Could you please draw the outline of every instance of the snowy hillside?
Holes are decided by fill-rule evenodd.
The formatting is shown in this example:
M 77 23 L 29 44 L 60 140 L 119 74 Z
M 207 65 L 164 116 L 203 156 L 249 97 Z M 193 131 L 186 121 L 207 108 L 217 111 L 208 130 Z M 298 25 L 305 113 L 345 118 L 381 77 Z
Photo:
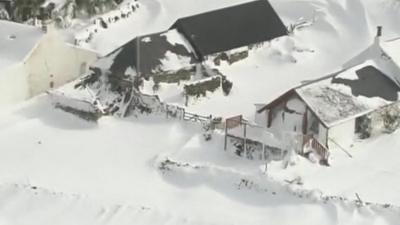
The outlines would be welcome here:
M 55 224 L 110 225 L 141 224 L 146 225 L 171 224 L 206 225 L 210 224 L 227 225 L 239 224 L 320 225 L 398 225 L 400 220 L 400 184 L 399 163 L 400 131 L 354 142 L 349 152 L 336 146 L 331 149 L 330 167 L 321 166 L 303 157 L 296 156 L 267 164 L 261 160 L 249 160 L 239 157 L 230 151 L 224 151 L 224 129 L 215 130 L 210 141 L 204 139 L 204 124 L 171 118 L 165 113 L 142 114 L 123 118 L 109 115 L 101 117 L 95 122 L 85 120 L 55 107 L 51 95 L 43 94 L 9 108 L 0 108 L 0 225 L 51 225 Z M 384 26 L 382 41 L 400 37 L 400 4 L 393 0 L 271 0 L 272 4 L 287 27 L 295 27 L 291 34 L 249 51 L 249 57 L 230 65 L 224 62 L 218 66 L 212 65 L 234 83 L 231 93 L 227 96 L 219 89 L 203 97 L 190 99 L 187 112 L 226 117 L 242 115 L 252 121 L 256 103 L 266 104 L 291 88 L 308 81 L 323 77 L 342 68 L 344 63 L 373 43 L 378 25 Z M 107 29 L 101 28 L 83 47 L 93 49 L 104 56 L 136 37 L 167 30 L 177 18 L 249 1 L 242 0 L 141 0 L 137 9 L 130 17 L 110 25 Z M 158 94 L 161 100 L 174 105 L 185 106 L 181 96 L 183 83 L 177 84 L 161 84 Z M 86 89 L 73 89 L 73 82 L 53 93 L 67 93 L 74 98 L 90 101 L 94 94 Z M 72 43 L 73 38 L 87 35 L 78 20 L 75 25 L 64 32 Z M 150 93 L 153 80 L 144 82 L 143 90 Z M 99 66 L 109 67 L 111 62 L 98 61 Z M 211 59 L 204 64 L 213 64 Z

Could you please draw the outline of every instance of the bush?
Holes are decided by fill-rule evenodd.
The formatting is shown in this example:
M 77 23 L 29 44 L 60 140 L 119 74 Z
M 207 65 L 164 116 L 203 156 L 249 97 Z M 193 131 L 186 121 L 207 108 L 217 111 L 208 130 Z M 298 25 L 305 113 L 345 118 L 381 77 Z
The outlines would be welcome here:
M 358 134 L 360 139 L 365 139 L 370 137 L 371 135 L 372 128 L 371 125 L 371 118 L 368 116 L 363 116 L 356 119 L 356 131 Z
M 230 81 L 226 79 L 223 79 L 222 84 L 222 88 L 223 92 L 225 95 L 229 95 L 230 92 L 233 86 L 233 83 Z
M 394 132 L 400 125 L 400 110 L 398 105 L 392 105 L 383 109 L 380 114 L 382 118 L 384 127 L 385 128 L 385 132 L 390 133 Z
M 197 96 L 195 97 L 205 96 L 207 91 L 213 92 L 220 87 L 221 78 L 219 77 L 215 77 L 211 79 L 201 82 L 194 84 L 186 85 L 184 86 L 185 94 L 189 96 Z
M 156 82 L 155 84 L 154 82 L 153 88 L 152 86 L 153 92 L 157 92 L 160 88 L 160 83 Z
M 191 77 L 193 73 L 193 68 L 189 68 L 191 69 L 182 69 L 175 72 L 166 72 L 154 75 L 153 76 L 153 81 L 156 83 L 178 83 L 181 81 L 186 80 L 190 80 Z

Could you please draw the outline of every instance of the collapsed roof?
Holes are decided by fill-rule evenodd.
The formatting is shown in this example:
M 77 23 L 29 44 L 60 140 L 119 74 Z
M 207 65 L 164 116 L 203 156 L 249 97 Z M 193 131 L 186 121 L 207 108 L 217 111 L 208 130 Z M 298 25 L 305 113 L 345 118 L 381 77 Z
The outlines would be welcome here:
M 100 64 L 105 61 L 110 61 L 106 67 L 113 74 L 120 74 L 124 75 L 128 68 L 139 69 L 142 75 L 147 75 L 162 71 L 177 70 L 191 66 L 196 60 L 196 59 L 190 46 L 181 34 L 175 30 L 170 30 L 165 32 L 144 36 L 135 39 L 126 44 L 101 60 L 96 64 Z M 141 56 L 138 59 L 137 55 Z M 103 65 L 99 65 L 100 68 Z

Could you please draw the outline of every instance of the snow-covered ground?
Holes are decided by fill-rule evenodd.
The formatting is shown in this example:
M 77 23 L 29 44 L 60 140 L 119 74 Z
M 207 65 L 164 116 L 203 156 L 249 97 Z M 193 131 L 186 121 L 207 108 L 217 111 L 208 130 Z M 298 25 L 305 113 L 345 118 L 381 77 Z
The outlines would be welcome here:
M 330 158 L 332 164 L 330 168 L 311 165 L 303 160 L 296 165 L 286 170 L 281 170 L 277 164 L 272 171 L 274 175 L 280 179 L 285 179 L 290 180 L 299 176 L 303 178 L 304 187 L 308 189 L 318 189 L 327 194 L 343 196 L 355 199 L 356 193 L 361 197 L 363 201 L 375 202 L 385 204 L 389 204 L 400 205 L 400 198 L 398 194 L 400 190 L 400 186 L 398 182 L 399 172 L 399 161 L 397 157 L 397 151 L 400 145 L 399 140 L 400 131 L 398 131 L 393 134 L 386 134 L 363 142 L 357 143 L 351 148 L 347 150 L 351 157 L 349 155 L 338 148 L 333 148 L 332 154 Z
M 200 1 L 194 0 L 139 0 L 140 6 L 132 15 L 126 19 L 122 19 L 117 22 L 112 24 L 106 29 L 98 28 L 98 32 L 94 36 L 92 40 L 84 46 L 96 51 L 101 55 L 105 55 L 109 53 L 138 36 L 142 36 L 167 30 L 173 25 L 176 20 L 183 17 L 205 12 L 210 10 L 217 9 L 251 1 L 249 0 L 204 0 Z
M 264 163 L 243 160 L 222 150 L 223 136 L 216 134 L 211 142 L 204 142 L 198 125 L 172 120 L 167 120 L 163 117 L 147 116 L 123 120 L 109 117 L 103 118 L 96 124 L 86 122 L 52 107 L 47 96 L 42 96 L 15 109 L 10 113 L 4 113 L 0 120 L 0 143 L 2 143 L 0 163 L 0 223 L 5 224 L 180 224 L 263 224 L 267 221 L 277 224 L 395 224 L 400 218 L 398 209 L 369 206 L 357 208 L 354 202 L 329 201 L 324 204 L 317 191 L 299 197 L 282 184 L 267 176 L 259 169 Z M 167 158 L 182 162 L 181 166 L 170 165 L 170 170 L 159 170 L 160 163 Z M 361 176 L 375 175 L 371 169 Z
M 203 141 L 200 125 L 165 118 L 165 114 L 123 119 L 103 116 L 97 123 L 87 122 L 53 107 L 48 96 L 39 96 L 12 109 L 0 110 L 0 224 L 119 224 L 281 224 L 330 224 L 369 224 L 373 225 L 398 224 L 400 220 L 400 200 L 398 194 L 400 188 L 398 154 L 400 132 L 357 143 L 350 150 L 351 158 L 339 149 L 332 149 L 331 167 L 322 167 L 301 158 L 284 171 L 279 161 L 268 166 L 267 175 L 263 172 L 265 162 L 245 160 L 223 150 L 223 137 L 221 133 L 214 134 L 210 142 Z M 340 68 L 343 63 L 372 43 L 376 25 L 384 25 L 384 40 L 400 36 L 400 27 L 396 25 L 400 17 L 398 2 L 386 0 L 313 0 L 309 1 L 275 0 L 271 2 L 286 24 L 294 23 L 302 17 L 310 22 L 315 16 L 315 24 L 298 31 L 293 35 L 272 42 L 270 46 L 253 51 L 248 58 L 231 66 L 223 65 L 219 68 L 235 84 L 230 96 L 215 93 L 188 106 L 194 112 L 227 116 L 243 114 L 249 117 L 254 113 L 254 103 L 266 103 L 302 81 L 321 77 Z M 96 34 L 89 47 L 105 53 L 138 35 L 155 32 L 167 29 L 177 17 L 246 1 L 209 0 L 205 1 L 185 0 L 142 0 L 141 7 L 130 20 L 123 20 Z M 363 201 L 395 205 L 385 207 L 374 204 L 358 207 L 354 201 L 356 192 Z M 292 180 L 300 176 L 304 185 L 289 186 L 285 180 Z M 345 196 L 348 200 L 326 200 L 327 195 Z M 168 157 L 173 162 L 158 169 Z

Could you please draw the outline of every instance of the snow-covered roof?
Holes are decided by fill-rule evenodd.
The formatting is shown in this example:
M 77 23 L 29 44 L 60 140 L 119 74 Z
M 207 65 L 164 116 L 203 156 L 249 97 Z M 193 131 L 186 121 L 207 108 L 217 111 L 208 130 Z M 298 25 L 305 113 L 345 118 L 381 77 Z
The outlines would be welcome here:
M 363 115 L 395 102 L 399 100 L 399 95 L 400 89 L 391 79 L 378 69 L 371 60 L 365 63 L 317 81 L 299 87 L 295 89 L 296 93 L 303 99 L 310 108 L 320 119 L 326 125 L 330 127 L 343 121 L 359 116 Z
M 182 35 L 176 30 L 174 29 L 163 32 L 140 37 L 139 48 L 137 48 L 138 42 L 136 38 L 109 55 L 99 60 L 96 66 L 102 68 L 107 67 L 111 72 L 116 74 L 123 73 L 129 68 L 136 68 L 136 64 L 140 62 L 140 70 L 142 74 L 147 75 L 162 71 L 178 70 L 184 68 L 190 67 L 196 60 L 192 49 L 190 45 Z M 141 57 L 137 60 L 138 53 Z M 103 63 L 108 65 L 100 65 Z
M 48 7 L 47 6 L 52 3 L 56 5 L 57 6 L 62 6 L 66 4 L 67 3 L 66 0 L 47 0 L 40 6 L 44 7 Z
M 394 63 L 396 63 L 399 67 L 400 65 L 400 38 L 397 39 L 384 42 L 381 42 L 380 45 L 383 50 L 386 54 L 390 56 Z
M 29 54 L 38 44 L 41 39 L 44 35 L 43 31 L 40 28 L 22 24 L 1 20 L 0 21 L 0 69 L 1 69 L 15 63 L 22 62 Z

